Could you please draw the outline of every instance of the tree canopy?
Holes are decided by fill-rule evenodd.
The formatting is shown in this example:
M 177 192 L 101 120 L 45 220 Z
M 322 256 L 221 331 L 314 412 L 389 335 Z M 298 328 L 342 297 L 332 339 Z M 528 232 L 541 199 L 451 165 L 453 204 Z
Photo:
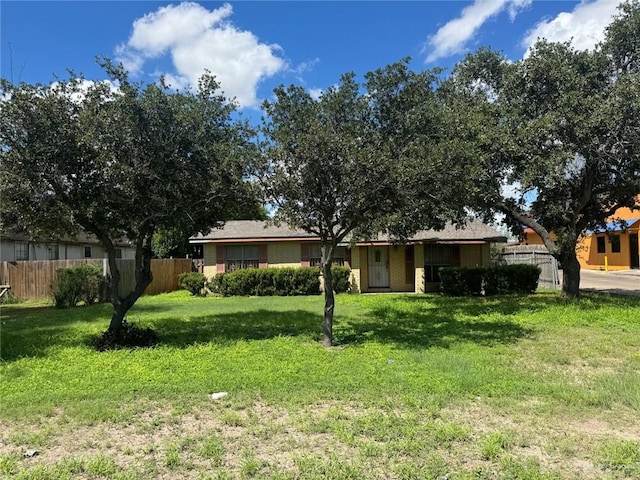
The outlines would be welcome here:
M 640 4 L 635 1 L 621 5 L 619 15 L 607 29 L 605 42 L 592 51 L 578 51 L 568 43 L 555 43 L 539 40 L 525 59 L 512 63 L 496 52 L 483 48 L 457 65 L 452 75 L 443 86 L 440 93 L 459 122 L 469 151 L 473 153 L 480 168 L 477 188 L 469 190 L 470 205 L 489 216 L 500 211 L 518 234 L 525 225 L 539 234 L 548 249 L 563 265 L 563 294 L 577 297 L 579 290 L 579 264 L 575 253 L 578 240 L 587 230 L 606 226 L 607 219 L 620 207 L 633 207 L 635 197 L 640 191 L 640 79 L 637 32 L 634 28 L 640 17 Z
M 435 78 L 434 72 L 413 73 L 407 68 L 408 59 L 365 75 L 365 84 L 358 84 L 353 73 L 343 75 L 338 85 L 330 88 L 316 99 L 300 86 L 280 87 L 275 90 L 276 101 L 265 103 L 263 162 L 259 174 L 269 201 L 276 206 L 275 220 L 316 235 L 321 239 L 322 265 L 325 298 L 324 345 L 331 345 L 334 302 L 332 290 L 331 267 L 334 252 L 339 243 L 368 237 L 386 232 L 399 239 L 405 238 L 418 229 L 430 227 L 441 228 L 453 215 L 455 202 L 444 200 L 444 193 L 452 192 L 454 183 L 442 179 L 443 171 L 456 171 L 436 154 L 441 122 L 433 85 Z
M 172 92 L 163 82 L 144 85 L 130 81 L 125 71 L 105 60 L 103 64 L 111 82 L 92 83 L 72 74 L 68 80 L 60 80 L 49 86 L 25 84 L 14 85 L 2 79 L 4 99 L 0 104 L 0 188 L 3 228 L 24 232 L 35 238 L 74 234 L 81 230 L 95 234 L 108 254 L 111 278 L 110 292 L 114 310 L 109 329 L 118 332 L 126 313 L 152 280 L 150 267 L 152 237 L 158 231 L 204 232 L 230 216 L 250 198 L 243 183 L 244 167 L 243 151 L 247 143 L 247 128 L 231 119 L 235 106 L 217 93 L 218 85 L 211 75 L 203 75 L 196 91 Z M 135 248 L 135 290 L 123 297 L 119 292 L 120 275 L 116 259 L 114 241 L 127 238 Z

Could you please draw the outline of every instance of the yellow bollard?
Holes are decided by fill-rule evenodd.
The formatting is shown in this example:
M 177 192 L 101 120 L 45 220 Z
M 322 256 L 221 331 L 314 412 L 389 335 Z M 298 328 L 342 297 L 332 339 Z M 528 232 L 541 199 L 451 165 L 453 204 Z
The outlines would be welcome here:
M 604 260 L 605 264 L 605 272 L 608 272 L 608 258 L 605 254 Z

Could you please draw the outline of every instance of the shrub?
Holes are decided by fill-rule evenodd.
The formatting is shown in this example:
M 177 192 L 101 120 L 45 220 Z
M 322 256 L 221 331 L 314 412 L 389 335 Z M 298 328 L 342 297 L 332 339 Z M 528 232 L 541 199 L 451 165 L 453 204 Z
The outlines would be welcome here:
M 348 267 L 340 266 L 332 266 L 332 280 L 333 290 L 337 293 L 345 293 L 350 291 L 351 286 L 350 281 L 350 277 L 351 271 Z
M 268 296 L 275 295 L 279 296 L 308 295 L 319 294 L 320 290 L 319 272 L 317 268 L 311 267 L 304 268 L 277 268 L 255 269 L 241 269 L 231 272 L 217 274 L 208 283 L 208 287 L 212 292 L 225 296 Z
M 68 308 L 77 306 L 82 301 L 86 305 L 90 305 L 96 302 L 104 299 L 106 290 L 106 280 L 102 275 L 102 269 L 95 265 L 83 264 L 69 268 L 57 270 L 53 284 L 51 289 L 55 308 Z
M 511 265 L 501 265 L 492 267 L 487 269 L 486 278 L 486 295 L 518 293 L 532 293 L 536 291 L 539 277 L 541 270 L 538 266 L 527 264 L 513 264 Z
M 21 300 L 15 295 L 10 291 L 8 291 L 1 297 L 0 298 L 0 305 L 5 305 L 16 304 L 21 303 Z
M 438 272 L 441 280 L 441 290 L 445 295 L 454 296 L 459 296 L 480 295 L 482 292 L 483 281 L 486 269 L 479 267 L 441 267 Z
M 178 277 L 178 282 L 180 287 L 190 292 L 192 296 L 197 296 L 201 295 L 206 283 L 206 278 L 204 274 L 197 272 L 187 272 L 185 273 L 181 273 Z
M 95 349 L 99 351 L 104 351 L 125 348 L 149 347 L 158 344 L 158 337 L 155 331 L 150 328 L 142 328 L 136 325 L 128 323 L 125 318 L 120 329 L 117 333 L 108 330 L 95 339 L 94 344 Z
M 541 270 L 537 265 L 517 264 L 513 265 L 500 265 L 487 268 L 477 267 L 473 268 L 465 267 L 446 267 L 440 268 L 439 273 L 441 281 L 441 290 L 445 295 L 458 296 L 478 295 L 483 293 L 488 296 L 500 294 L 523 293 L 532 293 L 536 291 L 538 281 Z

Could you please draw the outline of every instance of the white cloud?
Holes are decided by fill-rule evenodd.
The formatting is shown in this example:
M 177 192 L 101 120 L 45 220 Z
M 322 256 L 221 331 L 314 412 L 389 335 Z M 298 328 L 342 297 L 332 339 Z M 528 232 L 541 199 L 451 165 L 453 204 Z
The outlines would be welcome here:
M 506 9 L 512 21 L 519 11 L 528 6 L 532 0 L 475 0 L 473 4 L 464 8 L 459 17 L 448 22 L 433 35 L 429 37 L 423 49 L 423 53 L 427 52 L 426 63 L 465 51 L 467 42 L 471 39 L 488 19 L 497 15 Z
M 229 18 L 233 12 L 231 5 L 227 4 L 211 11 L 196 3 L 187 2 L 163 7 L 136 20 L 133 25 L 133 31 L 126 44 L 119 45 L 116 49 L 117 58 L 130 71 L 139 75 L 146 60 L 169 54 L 176 72 L 163 72 L 171 85 L 178 88 L 196 84 L 199 77 L 207 70 L 216 76 L 225 95 L 230 98 L 234 97 L 242 107 L 256 107 L 259 103 L 256 91 L 260 81 L 286 68 L 286 63 L 278 54 L 281 48 L 277 45 L 261 43 L 253 33 L 240 30 L 231 24 Z
M 85 79 L 81 79 L 77 85 L 69 87 L 67 86 L 63 87 L 60 83 L 56 81 L 51 83 L 48 88 L 53 93 L 61 95 L 65 95 L 73 102 L 79 104 L 85 100 L 88 91 L 101 84 L 108 87 L 108 95 L 101 97 L 107 101 L 115 95 L 120 94 L 120 87 L 118 83 L 108 80 L 103 80 L 98 82 Z
M 579 50 L 586 50 L 591 49 L 599 42 L 603 40 L 605 27 L 610 23 L 617 12 L 617 7 L 621 0 L 602 0 L 588 1 L 584 0 L 575 7 L 572 12 L 561 12 L 555 18 L 542 20 L 531 30 L 527 34 L 523 40 L 522 44 L 528 51 L 538 38 L 545 38 L 552 42 L 564 42 L 572 40 L 572 45 Z
M 302 62 L 296 66 L 290 69 L 292 73 L 300 74 L 311 71 L 320 63 L 320 59 L 317 57 L 312 60 L 303 62 Z
M 309 94 L 313 100 L 319 100 L 323 93 L 323 89 L 319 88 L 310 88 L 308 91 Z

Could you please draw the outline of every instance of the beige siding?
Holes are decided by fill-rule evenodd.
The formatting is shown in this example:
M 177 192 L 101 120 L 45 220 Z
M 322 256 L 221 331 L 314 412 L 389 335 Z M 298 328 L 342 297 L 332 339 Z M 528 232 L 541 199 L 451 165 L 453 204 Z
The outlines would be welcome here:
M 215 276 L 217 272 L 216 257 L 216 245 L 211 243 L 203 245 L 203 260 L 204 266 L 203 271 L 204 275 L 208 278 Z
M 301 267 L 301 246 L 299 242 L 281 242 L 279 243 L 268 243 L 268 267 Z
M 484 244 L 482 245 L 462 245 L 460 248 L 460 266 L 465 267 L 485 266 L 489 266 L 491 262 L 490 251 L 490 244 Z
M 364 250 L 359 247 L 354 246 L 351 251 L 351 289 L 352 293 L 361 293 L 361 265 L 360 250 Z
M 405 248 L 404 244 L 399 246 L 389 246 L 389 265 L 390 285 L 391 291 L 414 291 L 415 286 L 412 284 L 407 284 L 406 279 Z
M 491 251 L 490 244 L 485 244 L 481 246 L 482 252 L 482 265 L 485 266 L 490 266 L 491 264 Z
M 482 246 L 480 245 L 461 245 L 460 248 L 460 267 L 470 267 L 481 266 L 483 265 Z
M 368 275 L 368 251 L 367 247 L 363 247 L 358 249 L 360 254 L 359 256 L 360 268 L 360 288 L 362 292 L 367 292 L 369 288 Z M 353 261 L 353 255 L 352 258 Z
M 415 274 L 415 293 L 424 293 L 424 273 L 425 275 L 424 266 L 424 244 L 415 245 L 415 251 L 414 249 L 416 271 Z

